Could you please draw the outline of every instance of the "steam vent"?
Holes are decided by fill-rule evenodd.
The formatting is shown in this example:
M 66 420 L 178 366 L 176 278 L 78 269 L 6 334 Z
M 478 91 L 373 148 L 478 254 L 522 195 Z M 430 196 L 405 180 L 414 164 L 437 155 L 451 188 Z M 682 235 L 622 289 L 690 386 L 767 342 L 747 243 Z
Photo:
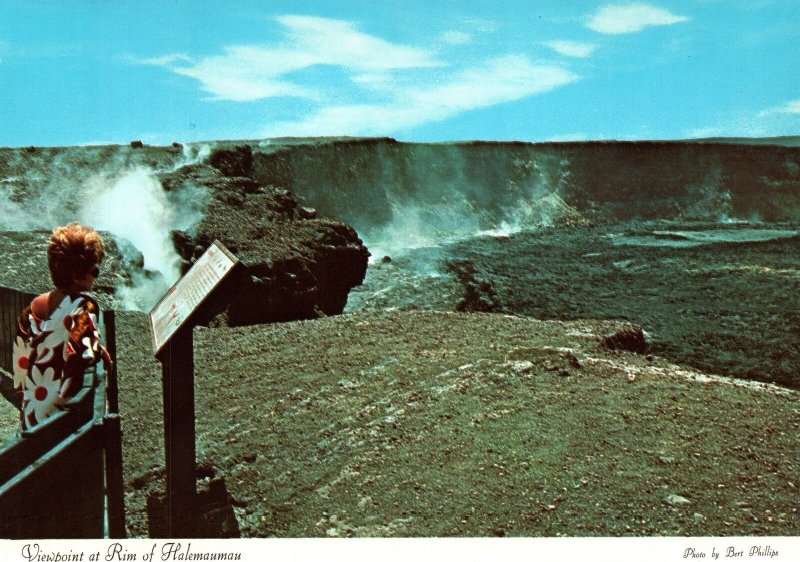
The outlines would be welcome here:
M 132 143 L 128 146 L 66 148 L 0 149 L 0 198 L 5 206 L 2 251 L 18 260 L 20 266 L 0 275 L 0 283 L 33 292 L 50 289 L 44 250 L 50 228 L 77 218 L 107 233 L 108 256 L 97 287 L 102 305 L 146 311 L 216 238 L 225 244 L 244 264 L 234 279 L 229 279 L 219 302 L 208 303 L 208 321 L 227 324 L 247 324 L 304 319 L 336 314 L 343 311 L 349 290 L 364 279 L 369 253 L 351 226 L 317 216 L 316 210 L 301 206 L 293 193 L 256 175 L 254 154 L 250 145 L 221 146 L 212 150 L 209 144 L 185 150 L 177 142 L 167 149 Z M 41 205 L 53 210 L 50 217 L 37 212 Z
M 165 489 L 162 366 L 153 356 L 147 311 L 216 239 L 244 263 L 223 280 L 192 333 L 198 490 L 220 505 L 226 536 L 260 537 L 517 536 L 798 536 L 800 393 L 800 138 L 669 142 L 506 142 L 402 143 L 389 138 L 286 138 L 151 146 L 140 141 L 118 146 L 0 148 L 0 284 L 36 294 L 50 289 L 45 246 L 53 226 L 77 220 L 101 231 L 107 250 L 94 291 L 102 307 L 115 309 L 127 536 L 157 536 L 159 505 Z M 19 427 L 17 410 L 0 400 L 0 438 L 13 439 Z
M 650 220 L 752 220 L 768 224 L 800 220 L 800 149 L 795 146 L 729 144 L 705 142 L 468 143 L 412 144 L 383 139 L 282 139 L 245 143 L 224 142 L 156 147 L 136 142 L 126 146 L 0 149 L 0 201 L 4 205 L 2 250 L 21 264 L 0 272 L 0 283 L 32 291 L 47 290 L 49 281 L 42 258 L 42 243 L 49 228 L 76 217 L 110 233 L 110 253 L 99 287 L 101 303 L 145 311 L 216 238 L 225 244 L 246 266 L 211 309 L 208 321 L 236 325 L 314 318 L 342 313 L 352 288 L 363 283 L 370 254 L 388 264 L 394 252 L 484 233 L 547 225 L 581 225 Z M 497 298 L 490 295 L 482 310 L 498 310 Z
M 281 139 L 244 143 L 223 142 L 157 147 L 146 145 L 0 149 L 0 202 L 4 205 L 1 250 L 21 265 L 0 271 L 0 283 L 35 292 L 50 288 L 41 246 L 49 228 L 76 217 L 110 233 L 110 254 L 98 287 L 102 304 L 145 311 L 216 238 L 225 244 L 246 265 L 205 320 L 234 325 L 316 318 L 343 312 L 351 289 L 363 283 L 370 254 L 388 263 L 397 251 L 493 231 L 562 224 L 583 225 L 642 220 L 754 220 L 765 224 L 800 220 L 800 149 L 795 146 L 729 144 L 705 142 L 466 143 L 412 144 L 383 139 Z M 480 311 L 499 308 L 493 295 Z

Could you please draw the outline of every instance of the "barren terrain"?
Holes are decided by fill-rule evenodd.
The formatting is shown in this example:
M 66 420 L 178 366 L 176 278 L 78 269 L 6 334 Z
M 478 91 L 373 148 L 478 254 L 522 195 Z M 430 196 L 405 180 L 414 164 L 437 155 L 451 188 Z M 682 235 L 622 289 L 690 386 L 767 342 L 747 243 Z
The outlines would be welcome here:
M 248 253 L 250 282 L 264 290 L 263 310 L 279 299 L 286 316 L 317 319 L 230 327 L 224 314 L 194 332 L 199 477 L 223 477 L 243 537 L 387 536 L 510 536 L 799 535 L 800 531 L 800 393 L 800 246 L 798 242 L 800 155 L 797 148 L 693 143 L 460 143 L 415 146 L 386 139 L 274 140 L 240 146 L 222 142 L 214 165 L 200 147 L 99 147 L 0 151 L 1 204 L 16 209 L 54 193 L 76 193 L 99 171 L 114 190 L 116 176 L 149 165 L 149 186 L 169 193 L 171 205 L 199 192 L 214 199 L 189 205 L 204 209 L 197 231 L 169 232 L 186 266 L 203 248 L 203 237 L 231 236 L 226 243 Z M 146 313 L 124 310 L 119 288 L 156 273 L 116 235 L 104 234 L 110 245 L 97 293 L 102 305 L 116 308 L 128 530 L 132 537 L 148 536 L 147 496 L 165 487 L 160 364 L 153 358 Z M 48 290 L 44 245 L 50 225 L 31 222 L 0 232 L 0 284 L 35 292 Z M 340 248 L 366 260 L 360 237 L 373 254 L 363 285 L 356 288 L 358 268 L 336 268 Z M 325 316 L 328 288 L 350 293 L 344 314 Z M 14 410 L 2 401 L 0 437 L 9 439 L 17 429 Z M 51 185 L 50 177 L 71 178 L 68 189 Z
M 545 322 L 496 314 L 417 312 L 368 312 L 310 321 L 254 327 L 195 330 L 198 457 L 225 479 L 244 536 L 450 536 L 795 535 L 800 529 L 797 502 L 800 479 L 797 432 L 800 427 L 800 401 L 795 391 L 703 375 L 659 359 L 603 348 L 599 340 L 620 327 L 608 321 Z M 147 530 L 143 505 L 145 493 L 161 485 L 163 466 L 159 368 L 140 339 L 146 319 L 136 312 L 120 317 L 121 373 L 130 532 L 141 537 Z

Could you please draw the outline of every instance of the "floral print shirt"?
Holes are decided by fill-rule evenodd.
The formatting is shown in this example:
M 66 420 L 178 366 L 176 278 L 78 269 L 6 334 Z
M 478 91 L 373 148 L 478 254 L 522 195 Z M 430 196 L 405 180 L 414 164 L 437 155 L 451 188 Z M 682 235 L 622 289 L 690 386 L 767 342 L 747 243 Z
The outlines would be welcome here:
M 28 306 L 19 316 L 13 352 L 13 381 L 16 392 L 22 395 L 21 422 L 23 429 L 31 429 L 61 409 L 64 403 L 79 391 L 83 383 L 83 374 L 88 366 L 97 362 L 101 359 L 97 317 L 100 308 L 93 299 L 83 294 L 67 294 L 48 319 L 39 319 Z

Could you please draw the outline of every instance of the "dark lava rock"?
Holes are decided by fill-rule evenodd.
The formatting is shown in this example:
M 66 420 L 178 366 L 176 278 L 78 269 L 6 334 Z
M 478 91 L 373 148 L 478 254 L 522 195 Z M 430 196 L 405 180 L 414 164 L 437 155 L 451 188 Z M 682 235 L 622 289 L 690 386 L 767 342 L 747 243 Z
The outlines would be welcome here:
M 224 176 L 251 176 L 253 169 L 253 157 L 252 148 L 248 145 L 239 145 L 232 148 L 222 148 L 214 150 L 210 155 L 208 160 L 210 164 L 221 172 Z
M 173 232 L 175 246 L 187 266 L 217 239 L 241 260 L 241 266 L 229 275 L 220 287 L 204 305 L 204 309 L 197 317 L 198 322 L 213 325 L 239 325 L 313 318 L 342 313 L 351 287 L 362 284 L 366 271 L 369 253 L 352 227 L 337 222 L 310 217 L 309 212 L 303 212 L 296 197 L 284 188 L 260 184 L 248 177 L 224 175 L 247 172 L 252 160 L 249 147 L 212 152 L 214 167 L 199 165 L 186 166 L 161 178 L 162 184 L 171 191 L 190 185 L 209 188 L 209 198 L 207 208 L 193 235 L 183 232 Z
M 298 202 L 292 193 L 282 188 L 272 189 L 271 196 L 271 200 L 268 204 L 271 211 L 291 217 L 294 213 L 298 206 Z
M 197 462 L 195 471 L 197 478 L 213 478 L 216 474 L 216 468 L 211 464 L 207 462 Z
M 308 207 L 298 207 L 298 216 L 303 219 L 313 219 L 317 217 L 317 212 L 315 209 Z
M 453 273 L 463 288 L 463 296 L 456 305 L 456 310 L 460 312 L 495 312 L 501 310 L 501 302 L 491 282 L 477 276 L 475 265 L 473 261 L 468 259 L 456 259 L 447 261 L 445 265 L 447 269 Z
M 631 325 L 603 338 L 602 345 L 607 349 L 628 351 L 641 354 L 645 354 L 649 348 L 643 331 L 641 327 Z
M 243 177 L 230 178 L 229 184 L 232 188 L 244 193 L 254 193 L 259 192 L 262 188 L 260 184 L 251 178 Z
M 174 230 L 170 232 L 173 245 L 181 256 L 192 256 L 195 246 L 193 237 L 187 232 L 179 230 Z
M 199 185 L 213 187 L 224 182 L 225 179 L 218 169 L 202 164 L 192 164 L 183 166 L 172 172 L 161 176 L 160 181 L 165 191 L 169 191 L 190 185 Z M 220 185 L 220 189 L 224 189 L 226 185 Z
M 126 485 L 136 490 L 142 489 L 148 482 L 147 475 L 141 475 L 135 477 L 128 481 Z

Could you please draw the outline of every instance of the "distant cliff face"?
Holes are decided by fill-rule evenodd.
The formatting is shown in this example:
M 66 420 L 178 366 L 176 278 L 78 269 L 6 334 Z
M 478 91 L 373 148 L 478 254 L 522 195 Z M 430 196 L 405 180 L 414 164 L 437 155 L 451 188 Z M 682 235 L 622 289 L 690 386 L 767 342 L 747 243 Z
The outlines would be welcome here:
M 800 146 L 789 146 L 712 142 L 582 142 L 560 143 L 474 142 L 429 144 L 403 143 L 387 139 L 292 139 L 242 143 L 224 142 L 199 143 L 183 146 L 134 148 L 123 146 L 0 149 L 0 204 L 31 199 L 54 185 L 69 187 L 100 175 L 109 176 L 128 169 L 145 168 L 162 173 L 173 171 L 186 164 L 207 163 L 212 150 L 219 149 L 217 159 L 224 175 L 241 176 L 243 172 L 224 168 L 231 160 L 223 155 L 238 145 L 248 145 L 252 153 L 246 174 L 260 183 L 287 188 L 329 216 L 363 229 L 385 224 L 405 208 L 414 207 L 444 214 L 446 209 L 475 215 L 485 227 L 508 218 L 521 208 L 549 195 L 558 196 L 565 204 L 583 213 L 605 213 L 612 219 L 651 218 L 729 218 L 786 221 L 800 221 Z
M 421 220 L 447 217 L 452 210 L 463 216 L 471 213 L 481 228 L 492 228 L 505 221 L 526 220 L 546 222 L 553 219 L 553 198 L 586 216 L 614 220 L 666 218 L 738 219 L 772 221 L 800 220 L 800 147 L 680 142 L 603 142 L 531 144 L 521 143 L 488 143 L 406 144 L 387 139 L 372 139 L 291 145 L 262 145 L 255 157 L 255 175 L 263 181 L 285 186 L 316 205 L 320 210 L 366 231 L 386 224 L 412 206 L 422 210 Z
M 45 230 L 69 220 L 109 219 L 96 225 L 131 243 L 131 252 L 121 251 L 129 265 L 156 271 L 169 285 L 212 238 L 221 238 L 251 264 L 253 289 L 282 287 L 281 298 L 260 308 L 281 310 L 280 319 L 290 319 L 295 313 L 286 299 L 297 295 L 305 317 L 339 311 L 350 288 L 362 280 L 367 254 L 361 239 L 379 256 L 383 245 L 414 248 L 487 231 L 513 231 L 545 224 L 587 224 L 635 219 L 800 221 L 800 147 L 712 142 L 458 143 L 425 144 L 396 142 L 392 139 L 275 139 L 266 141 L 199 143 L 166 147 L 122 146 L 0 149 L 0 230 Z M 132 228 L 117 229 L 128 221 Z

